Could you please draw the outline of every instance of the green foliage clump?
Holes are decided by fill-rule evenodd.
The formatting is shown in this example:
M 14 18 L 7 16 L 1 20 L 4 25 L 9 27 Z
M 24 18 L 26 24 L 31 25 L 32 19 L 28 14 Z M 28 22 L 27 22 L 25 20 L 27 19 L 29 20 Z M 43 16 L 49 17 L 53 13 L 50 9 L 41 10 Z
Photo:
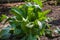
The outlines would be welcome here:
M 14 14 L 14 16 L 13 17 L 9 17 L 6 21 L 7 22 L 8 21 L 10 25 L 8 25 L 8 27 L 3 29 L 0 34 L 0 38 L 6 39 L 10 39 L 8 38 L 12 36 L 10 35 L 14 35 L 14 37 L 12 37 L 13 39 L 14 40 L 18 37 L 21 39 L 19 40 L 36 40 L 41 36 L 45 35 L 46 34 L 50 34 L 51 32 L 49 28 L 50 28 L 50 27 L 47 22 L 48 22 L 49 18 L 49 17 L 46 16 L 51 10 L 42 11 L 41 5 L 42 7 L 41 3 L 40 3 L 36 0 L 34 0 L 33 4 L 32 2 L 31 2 L 21 5 L 17 7 L 12 7 L 11 10 L 12 14 Z M 34 4 L 34 2 L 35 2 L 35 3 Z M 48 31 L 47 32 L 47 30 L 48 30 Z

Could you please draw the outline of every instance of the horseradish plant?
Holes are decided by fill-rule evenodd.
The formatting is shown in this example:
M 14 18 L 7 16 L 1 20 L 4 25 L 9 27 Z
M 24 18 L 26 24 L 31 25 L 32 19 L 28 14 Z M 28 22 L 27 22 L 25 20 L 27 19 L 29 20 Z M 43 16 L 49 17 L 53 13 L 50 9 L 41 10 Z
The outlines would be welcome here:
M 7 26 L 9 27 L 2 29 L 2 30 L 0 34 L 0 38 L 5 39 L 13 38 L 11 39 L 16 40 L 17 40 L 18 37 L 19 39 L 20 40 L 38 40 L 36 39 L 40 40 L 40 38 L 39 37 L 44 35 L 47 34 L 51 34 L 51 32 L 49 28 L 50 28 L 50 27 L 47 22 L 48 22 L 49 18 L 50 17 L 45 16 L 50 12 L 50 10 L 42 11 L 42 7 L 41 9 L 42 5 L 42 3 L 37 0 L 34 0 L 33 4 L 32 2 L 29 2 L 21 5 L 17 7 L 12 7 L 11 9 L 11 13 L 15 15 L 13 16 L 8 18 L 5 22 L 6 23 L 8 21 L 10 25 Z M 13 36 L 13 37 L 10 36 L 14 35 Z M 48 31 L 47 32 L 47 30 L 48 30 Z

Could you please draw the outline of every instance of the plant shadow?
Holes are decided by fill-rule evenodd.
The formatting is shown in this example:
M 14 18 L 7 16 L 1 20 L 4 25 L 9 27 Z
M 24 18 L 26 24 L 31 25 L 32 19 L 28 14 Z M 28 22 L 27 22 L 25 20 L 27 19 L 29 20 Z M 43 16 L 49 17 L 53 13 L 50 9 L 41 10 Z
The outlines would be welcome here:
M 56 20 L 54 20 L 48 23 L 56 26 L 59 26 L 60 24 L 60 19 Z

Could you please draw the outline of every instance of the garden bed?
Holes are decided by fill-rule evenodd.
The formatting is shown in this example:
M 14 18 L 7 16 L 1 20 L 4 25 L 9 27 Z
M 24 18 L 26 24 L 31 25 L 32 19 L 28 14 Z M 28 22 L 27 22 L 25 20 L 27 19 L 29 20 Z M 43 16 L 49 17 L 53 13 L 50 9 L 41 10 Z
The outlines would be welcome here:
M 53 31 L 53 28 L 58 27 L 60 28 L 60 5 L 58 6 L 56 6 L 52 5 L 54 6 L 48 5 L 44 5 L 43 10 L 51 9 L 52 10 L 47 16 L 51 17 L 52 19 L 53 17 L 53 21 L 49 23 L 53 26 L 51 26 Z M 5 13 L 3 14 L 11 15 L 9 13 L 10 7 L 15 6 L 17 6 L 23 3 L 12 3 L 10 4 L 0 4 L 0 14 Z M 57 36 L 53 38 L 48 38 L 44 36 L 40 38 L 42 39 L 40 40 L 60 40 L 60 36 L 58 34 Z M 4 9 L 4 10 L 3 11 L 3 9 Z M 0 29 L 1 29 L 1 28 L 0 27 Z

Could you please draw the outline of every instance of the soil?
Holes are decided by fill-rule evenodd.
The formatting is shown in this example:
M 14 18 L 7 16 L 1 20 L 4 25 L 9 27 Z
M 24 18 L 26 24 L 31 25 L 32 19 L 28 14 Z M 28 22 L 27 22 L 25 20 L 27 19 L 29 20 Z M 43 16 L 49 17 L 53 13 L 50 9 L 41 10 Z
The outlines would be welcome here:
M 57 27 L 59 27 L 60 29 L 60 5 L 54 6 L 56 5 L 44 5 L 43 10 L 47 10 L 50 9 L 51 11 L 47 16 L 53 19 L 51 22 L 48 23 L 51 24 L 52 30 Z M 41 40 L 60 40 L 60 35 L 59 34 L 55 34 L 55 37 L 53 38 L 48 38 L 45 36 L 41 37 Z
M 52 27 L 59 27 L 60 29 L 60 5 L 56 6 L 46 5 L 45 4 L 43 10 L 47 10 L 48 9 L 52 10 L 47 16 L 54 19 L 53 20 L 52 22 L 49 23 L 52 24 Z
M 60 5 L 57 6 L 53 5 L 44 5 L 43 10 L 51 9 L 51 11 L 47 16 L 53 19 L 51 22 L 48 23 L 52 25 L 52 27 L 51 25 L 52 29 L 52 30 L 57 27 L 59 27 L 60 29 Z M 12 15 L 10 14 L 9 13 L 10 7 L 15 6 L 17 6 L 23 3 L 10 3 L 12 4 L 9 3 L 7 4 L 0 4 L 0 16 L 2 13 L 8 15 Z M 60 35 L 59 34 L 57 35 L 55 36 L 57 37 L 49 38 L 45 36 L 41 37 L 41 40 L 60 40 Z M 2 25 L 1 22 L 0 24 Z M 0 28 L 1 30 L 1 26 Z

